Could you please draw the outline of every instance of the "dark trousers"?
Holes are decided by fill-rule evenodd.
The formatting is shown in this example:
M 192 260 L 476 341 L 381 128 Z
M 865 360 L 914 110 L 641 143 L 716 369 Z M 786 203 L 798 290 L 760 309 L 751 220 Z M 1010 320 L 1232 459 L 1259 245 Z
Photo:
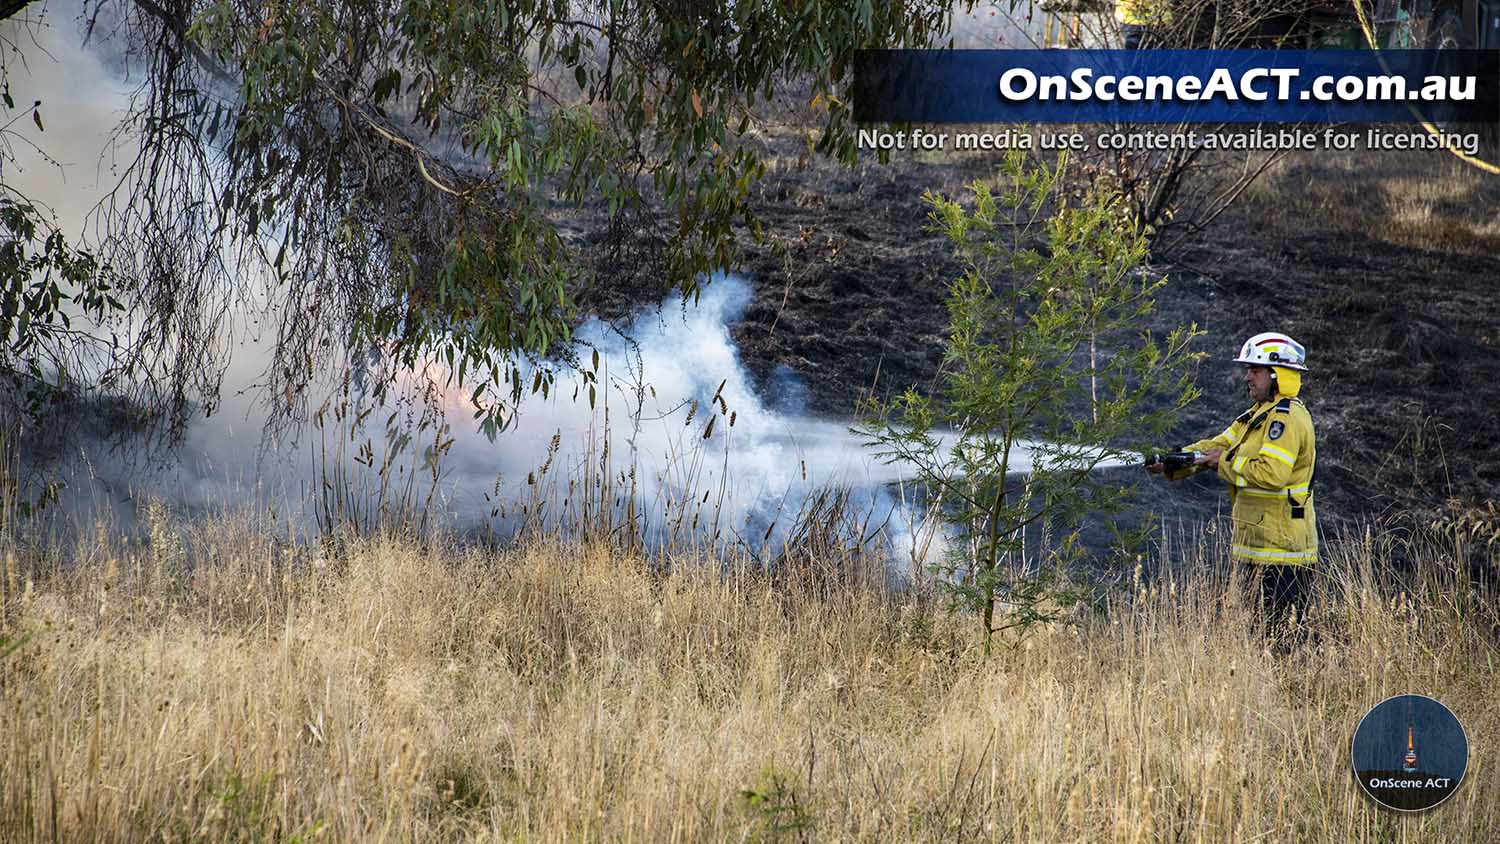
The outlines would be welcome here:
M 1247 603 L 1253 609 L 1258 608 L 1261 621 L 1267 632 L 1274 635 L 1291 619 L 1294 610 L 1299 623 L 1305 618 L 1312 593 L 1315 574 L 1311 568 L 1303 566 L 1269 565 L 1240 563 L 1245 582 Z
M 1126 24 L 1121 24 L 1124 50 L 1135 50 L 1143 48 L 1149 32 L 1148 28 L 1140 25 Z

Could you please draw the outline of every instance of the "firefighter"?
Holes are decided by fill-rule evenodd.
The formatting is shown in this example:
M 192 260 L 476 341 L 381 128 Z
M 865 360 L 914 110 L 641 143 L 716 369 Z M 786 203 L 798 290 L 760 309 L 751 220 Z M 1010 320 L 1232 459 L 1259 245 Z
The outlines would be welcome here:
M 1153 28 L 1157 28 L 1170 21 L 1170 15 L 1163 0 L 1115 0 L 1115 16 L 1120 25 L 1124 48 L 1128 50 L 1140 49 L 1144 46 L 1157 46 L 1150 43 Z
M 1200 452 L 1193 465 L 1174 471 L 1157 462 L 1146 467 L 1174 481 L 1211 468 L 1228 484 L 1233 525 L 1231 555 L 1244 569 L 1252 596 L 1256 593 L 1267 620 L 1274 625 L 1288 619 L 1295 607 L 1299 615 L 1305 611 L 1311 576 L 1318 558 L 1318 540 L 1312 488 L 1316 461 L 1316 439 L 1311 416 L 1299 396 L 1302 374 L 1307 371 L 1305 349 L 1285 334 L 1266 331 L 1246 340 L 1235 362 L 1245 366 L 1245 382 L 1252 406 L 1217 436 L 1184 446 L 1184 451 Z

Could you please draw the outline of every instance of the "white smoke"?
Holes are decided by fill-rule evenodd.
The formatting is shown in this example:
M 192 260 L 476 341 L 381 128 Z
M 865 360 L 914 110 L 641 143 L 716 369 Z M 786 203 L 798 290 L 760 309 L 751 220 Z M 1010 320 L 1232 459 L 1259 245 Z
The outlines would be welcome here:
M 773 395 L 759 395 L 729 332 L 752 297 L 749 283 L 738 276 L 721 274 L 706 283 L 696 304 L 671 295 L 660 306 L 641 313 L 620 333 L 595 320 L 580 328 L 575 356 L 585 361 L 599 351 L 601 390 L 591 408 L 582 376 L 563 377 L 546 398 L 536 393 L 522 402 L 511 429 L 490 443 L 473 425 L 456 432 L 443 469 L 452 489 L 444 510 L 457 528 L 483 520 L 494 498 L 513 503 L 533 496 L 539 463 L 548 462 L 564 487 L 571 481 L 576 489 L 554 488 L 550 506 L 578 505 L 580 480 L 591 476 L 619 494 L 608 497 L 618 516 L 627 517 L 626 495 L 636 495 L 645 535 L 660 537 L 672 519 L 697 516 L 697 526 L 712 540 L 742 542 L 755 549 L 768 539 L 774 548 L 806 502 L 829 487 L 850 490 L 849 502 L 862 524 L 883 526 L 883 536 L 896 554 L 926 543 L 934 526 L 917 499 L 911 466 L 883 462 L 847 421 L 785 412 L 805 389 L 794 375 L 781 369 L 771 380 Z M 1018 475 L 1031 472 L 1036 459 L 1056 459 L 1056 451 L 1021 441 L 1011 455 L 1010 466 Z M 1118 459 L 1103 459 L 1100 468 L 1122 465 Z M 939 441 L 950 448 L 955 437 L 944 433 Z M 608 454 L 608 472 L 599 468 Z
M 728 274 L 709 280 L 696 303 L 674 296 L 639 314 L 622 332 L 593 320 L 580 328 L 574 353 L 587 363 L 599 352 L 599 380 L 593 403 L 580 374 L 564 371 L 548 396 L 528 395 L 505 431 L 492 441 L 481 434 L 459 389 L 444 396 L 447 431 L 412 426 L 417 402 L 408 394 L 403 408 L 365 406 L 356 392 L 341 419 L 329 413 L 294 441 L 264 443 L 266 420 L 255 385 L 270 356 L 246 313 L 237 313 L 222 403 L 214 417 L 195 419 L 171 460 L 147 463 L 102 441 L 83 438 L 49 466 L 50 475 L 64 481 L 67 510 L 85 526 L 102 514 L 133 521 L 141 500 L 160 497 L 182 512 L 201 513 L 249 509 L 273 515 L 292 534 L 311 532 L 332 497 L 368 515 L 391 500 L 422 512 L 433 525 L 462 532 L 514 529 L 525 518 L 567 524 L 632 522 L 647 541 L 666 541 L 690 534 L 718 544 L 776 545 L 812 495 L 831 487 L 847 489 L 850 512 L 866 526 L 881 526 L 895 553 L 933 562 L 946 540 L 925 515 L 904 467 L 882 463 L 850 432 L 847 421 L 806 417 L 806 388 L 789 368 L 775 369 L 762 396 L 740 359 L 729 330 L 750 300 L 749 282 Z M 64 164 L 61 169 L 34 158 L 4 174 L 7 184 L 48 203 L 66 232 L 81 231 L 88 211 L 112 185 L 108 142 L 130 93 L 91 50 L 84 50 L 72 19 L 54 12 L 28 68 L 9 77 L 17 96 L 42 99 L 47 130 L 30 139 Z M 1011 463 L 1017 472 L 1030 471 L 1031 449 L 1023 443 Z M 385 458 L 405 442 L 392 462 Z
M 0 155 L 0 183 L 44 207 L 70 241 L 82 237 L 91 210 L 116 186 L 117 164 L 131 160 L 135 150 L 127 137 L 118 146 L 111 141 L 128 101 L 131 88 L 107 67 L 99 52 L 82 47 L 83 34 L 77 25 L 78 5 L 63 3 L 33 3 L 13 18 L 0 22 L 0 42 L 18 48 L 4 58 L 4 75 L 16 109 L 1 109 L 6 155 Z M 26 115 L 37 101 L 40 123 Z
M 789 414 L 772 408 L 789 406 L 785 395 L 759 396 L 728 331 L 750 301 L 750 284 L 735 275 L 720 275 L 706 282 L 696 303 L 673 294 L 657 307 L 645 310 L 619 332 L 594 319 L 578 330 L 576 356 L 587 363 L 599 352 L 599 389 L 591 407 L 584 377 L 565 372 L 546 398 L 536 393 L 523 400 L 508 430 L 491 442 L 472 423 L 457 429 L 443 469 L 452 491 L 444 510 L 457 523 L 479 519 L 496 495 L 512 504 L 534 496 L 534 487 L 543 482 L 581 485 L 588 478 L 623 495 L 635 494 L 647 535 L 666 530 L 658 522 L 697 517 L 698 530 L 753 546 L 785 529 L 807 497 L 818 488 L 841 487 L 856 491 L 852 500 L 871 516 L 896 506 L 882 488 L 903 477 L 902 469 L 878 462 L 843 422 Z M 771 382 L 795 404 L 802 385 L 784 370 Z M 625 513 L 628 504 L 614 497 L 609 505 Z M 560 496 L 576 503 L 583 490 Z M 537 469 L 549 463 L 551 473 L 543 478 Z

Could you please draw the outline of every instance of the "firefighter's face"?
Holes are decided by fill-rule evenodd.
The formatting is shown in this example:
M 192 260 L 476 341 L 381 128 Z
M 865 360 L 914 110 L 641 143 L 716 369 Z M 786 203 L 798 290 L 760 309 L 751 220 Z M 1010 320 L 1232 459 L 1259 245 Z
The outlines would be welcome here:
M 1245 382 L 1250 399 L 1255 402 L 1267 401 L 1273 394 L 1273 374 L 1270 367 L 1262 366 L 1246 366 L 1245 371 Z

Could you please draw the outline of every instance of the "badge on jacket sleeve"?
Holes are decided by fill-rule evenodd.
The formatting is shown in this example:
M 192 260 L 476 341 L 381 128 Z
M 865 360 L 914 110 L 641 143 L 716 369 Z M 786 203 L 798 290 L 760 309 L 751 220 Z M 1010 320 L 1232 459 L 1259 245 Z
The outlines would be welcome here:
M 1268 430 L 1268 438 L 1272 440 L 1276 440 L 1283 434 L 1285 427 L 1283 422 L 1279 421 L 1275 421 L 1270 426 Z

